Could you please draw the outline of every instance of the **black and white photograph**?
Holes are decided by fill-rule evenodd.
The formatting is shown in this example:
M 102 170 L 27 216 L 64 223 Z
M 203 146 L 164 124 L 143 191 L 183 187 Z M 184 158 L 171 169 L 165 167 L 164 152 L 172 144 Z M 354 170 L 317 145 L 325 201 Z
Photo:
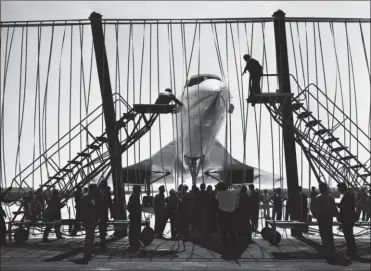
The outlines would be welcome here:
M 371 1 L 9 1 L 0 1 L 0 270 L 319 270 L 371 270 Z

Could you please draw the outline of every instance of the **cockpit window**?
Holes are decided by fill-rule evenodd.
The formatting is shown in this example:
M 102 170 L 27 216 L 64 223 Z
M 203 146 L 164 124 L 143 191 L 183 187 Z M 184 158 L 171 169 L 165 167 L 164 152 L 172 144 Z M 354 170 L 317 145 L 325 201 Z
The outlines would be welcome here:
M 205 78 L 205 80 L 210 79 L 215 79 L 221 81 L 221 80 L 218 76 L 210 75 L 206 75 Z
M 191 86 L 197 85 L 201 83 L 205 80 L 205 76 L 200 76 L 198 77 L 192 78 L 188 81 L 187 86 L 189 87 L 193 87 Z
M 210 75 L 202 75 L 194 77 L 189 80 L 188 81 L 186 85 L 187 87 L 191 87 L 195 85 L 197 85 L 208 79 L 215 79 L 221 81 L 221 80 L 218 76 Z

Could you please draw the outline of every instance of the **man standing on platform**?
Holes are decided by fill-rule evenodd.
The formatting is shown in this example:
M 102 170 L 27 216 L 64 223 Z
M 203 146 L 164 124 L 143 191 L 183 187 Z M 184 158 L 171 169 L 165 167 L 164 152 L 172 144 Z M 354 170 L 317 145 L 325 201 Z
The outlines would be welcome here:
M 355 201 L 354 196 L 349 193 L 346 183 L 339 183 L 337 186 L 339 191 L 343 196 L 339 205 L 340 212 L 338 216 L 338 221 L 343 224 L 341 226 L 346 242 L 347 248 L 347 256 L 352 258 L 356 256 L 356 246 L 353 232 L 354 222 L 356 222 Z
M 260 84 L 260 80 L 263 73 L 263 69 L 259 62 L 253 58 L 248 54 L 244 54 L 243 58 L 246 62 L 246 65 L 242 74 L 243 76 L 248 70 L 250 74 L 250 80 L 249 84 L 250 88 L 250 95 L 259 94 L 261 94 Z
M 155 104 L 163 104 L 167 105 L 170 104 L 171 101 L 173 101 L 179 106 L 183 106 L 183 104 L 176 98 L 174 94 L 173 94 L 171 89 L 168 88 L 164 90 L 166 91 L 160 93 L 159 96 L 156 101 Z
M 338 211 L 336 207 L 335 200 L 328 192 L 328 188 L 326 183 L 320 183 L 319 188 L 320 194 L 316 198 L 316 208 L 315 212 L 318 223 L 319 230 L 322 242 L 323 249 L 327 260 L 333 260 L 335 255 L 335 251 L 333 233 L 333 218 L 338 215 Z

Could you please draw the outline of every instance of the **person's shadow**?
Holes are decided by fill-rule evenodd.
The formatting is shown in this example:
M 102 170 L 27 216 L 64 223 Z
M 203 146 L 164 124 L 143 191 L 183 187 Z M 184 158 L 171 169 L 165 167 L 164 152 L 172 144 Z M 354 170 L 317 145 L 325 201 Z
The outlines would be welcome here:
M 338 253 L 336 253 L 335 257 L 327 262 L 330 264 L 334 265 L 347 266 L 351 264 L 353 260 L 354 261 L 362 263 L 371 263 L 371 259 L 369 258 L 362 257 L 361 255 L 357 255 L 357 256 L 352 258 L 352 259 L 347 258 L 342 255 Z M 320 253 L 324 253 L 322 247 L 319 243 L 315 242 L 314 241 L 303 236 L 299 238 L 299 240 L 315 249 Z M 370 253 L 368 246 L 366 249 L 366 255 Z M 363 249 L 359 248 L 359 252 L 363 252 Z
M 227 253 L 222 255 L 221 258 L 221 259 L 226 260 L 232 260 L 236 261 L 239 259 L 241 259 L 242 254 L 245 252 L 248 247 L 249 243 L 247 241 L 239 240 L 236 247 L 232 250 Z
M 371 263 L 371 259 L 370 258 L 366 258 L 359 255 L 356 256 L 351 259 L 357 262 L 364 263 Z
M 82 252 L 84 252 L 84 247 L 80 245 L 79 246 L 73 247 L 66 251 L 66 249 L 62 249 L 63 252 L 62 253 L 52 257 L 44 260 L 46 262 L 55 262 L 62 261 L 66 259 L 68 259 Z M 98 243 L 95 242 L 94 245 L 94 251 L 98 251 L 101 253 L 106 251 L 108 249 L 101 249 L 103 248 L 97 249 L 96 247 Z M 107 245 L 116 241 L 118 239 L 114 237 L 107 239 L 106 242 Z M 84 259 L 79 259 L 77 260 L 72 260 L 72 262 L 76 262 L 80 264 L 87 264 Z
M 90 262 L 88 260 L 84 258 L 79 258 L 81 259 L 72 260 L 73 263 L 80 265 L 86 265 Z
M 220 238 L 208 238 L 210 239 L 202 238 L 191 238 L 188 240 L 194 244 L 221 255 L 222 260 L 235 260 L 240 259 L 242 255 L 246 250 L 247 249 L 249 244 L 252 244 L 241 238 L 237 238 L 237 246 L 226 253 L 223 253 L 223 249 Z

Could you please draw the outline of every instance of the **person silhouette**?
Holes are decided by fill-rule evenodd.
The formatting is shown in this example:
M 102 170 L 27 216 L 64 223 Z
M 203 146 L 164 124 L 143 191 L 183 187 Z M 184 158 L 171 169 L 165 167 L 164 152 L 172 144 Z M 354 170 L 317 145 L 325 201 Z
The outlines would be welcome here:
M 248 70 L 250 74 L 250 80 L 249 84 L 250 88 L 250 94 L 253 95 L 257 94 L 261 94 L 260 84 L 260 80 L 263 73 L 263 69 L 259 62 L 253 58 L 248 54 L 244 54 L 243 58 L 246 62 L 246 65 L 242 74 L 243 76 Z

